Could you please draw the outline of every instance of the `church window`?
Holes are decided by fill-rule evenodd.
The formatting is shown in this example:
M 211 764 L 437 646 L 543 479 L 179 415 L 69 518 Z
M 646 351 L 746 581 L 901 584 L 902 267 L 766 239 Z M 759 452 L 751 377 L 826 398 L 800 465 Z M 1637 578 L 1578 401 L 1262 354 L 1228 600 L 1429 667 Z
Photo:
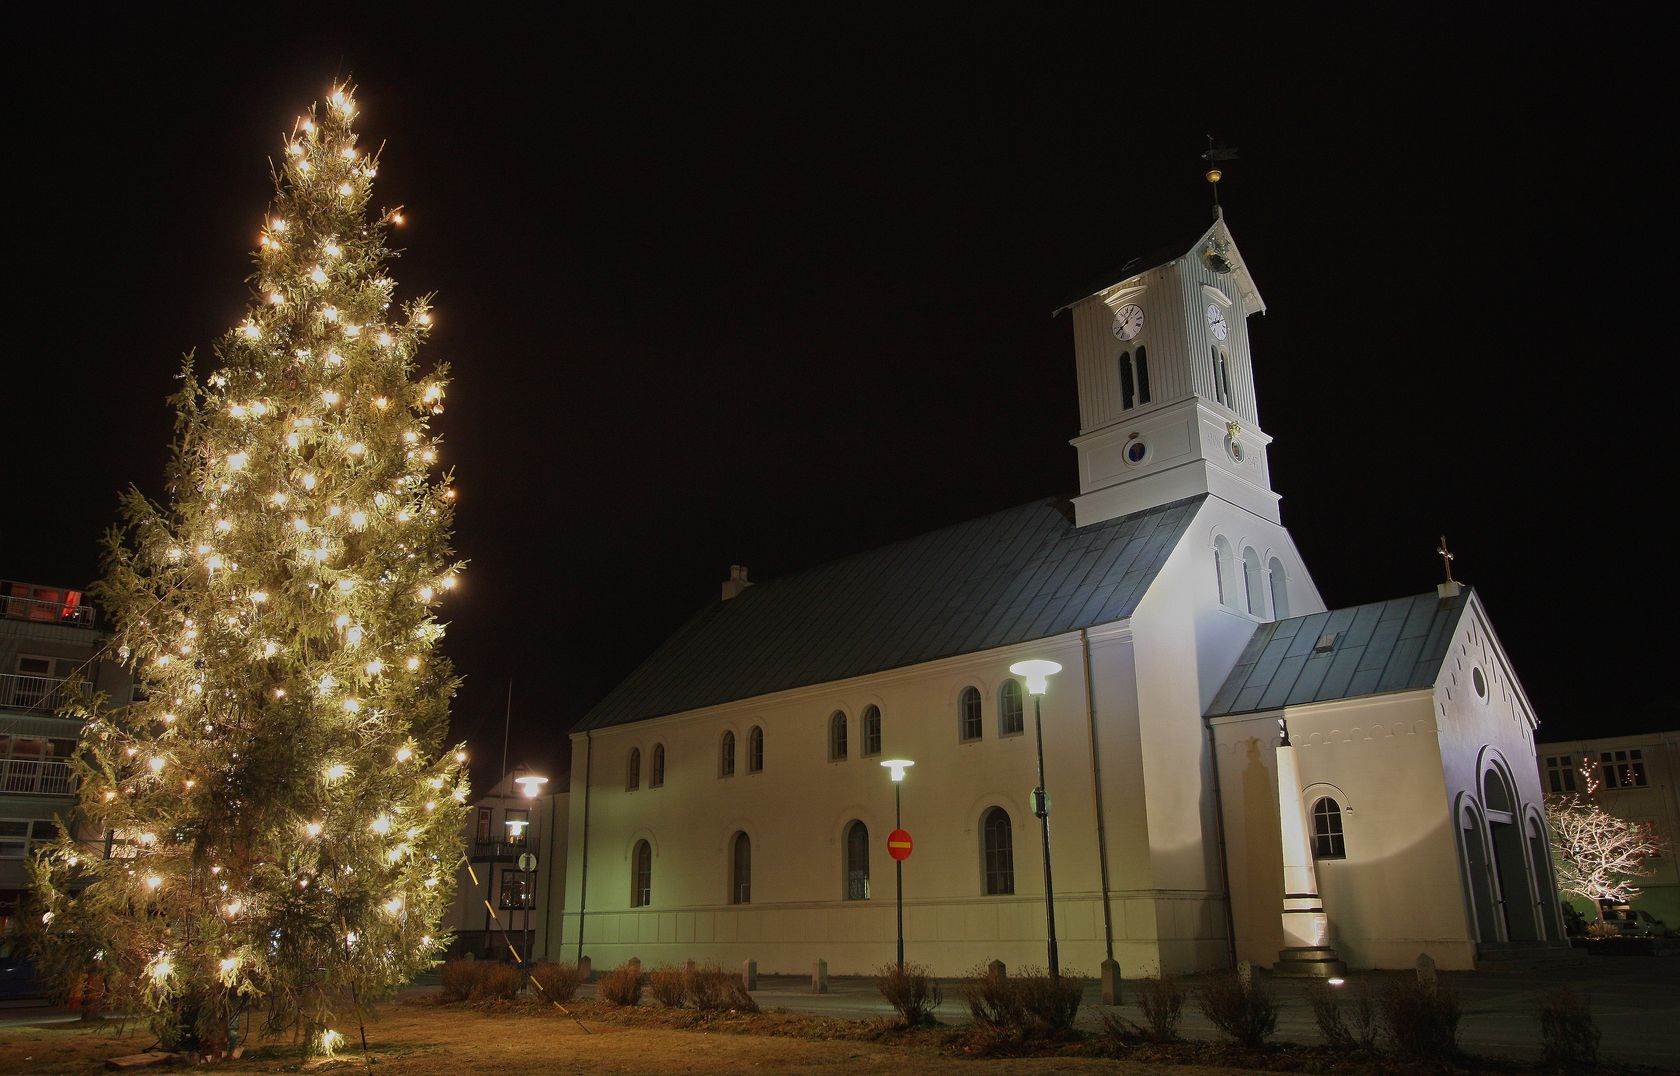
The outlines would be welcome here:
M 869 859 L 869 837 L 867 827 L 862 821 L 855 820 L 847 827 L 845 840 L 846 870 L 846 883 L 845 900 L 866 900 L 870 898 Z
M 1488 699 L 1488 689 L 1485 676 L 1480 667 L 1472 667 L 1472 683 L 1475 691 L 1478 697 L 1484 700 Z
M 734 775 L 736 763 L 736 741 L 734 732 L 730 730 L 725 732 L 722 738 L 720 748 L 720 776 L 729 777 Z
M 984 882 L 984 890 L 987 895 L 1006 895 L 1014 893 L 1013 857 L 1011 824 L 1008 814 L 1002 807 L 994 806 L 986 811 L 982 819 L 982 843 Z
M 1545 765 L 1549 789 L 1553 793 L 1572 793 L 1576 791 L 1576 774 L 1572 755 L 1546 756 Z
M 665 750 L 662 744 L 655 744 L 650 758 L 649 775 L 649 788 L 658 788 L 663 786 L 665 773 Z
M 635 844 L 632 859 L 632 874 L 631 907 L 647 907 L 651 901 L 651 888 L 652 856 L 650 843 L 644 839 Z
M 1243 570 L 1247 611 L 1253 615 L 1263 617 L 1265 613 L 1265 590 L 1262 579 L 1262 572 L 1259 557 L 1252 547 L 1245 547 L 1243 555 Z
M 1022 688 L 1019 681 L 1007 678 L 1000 689 L 999 710 L 999 726 L 1000 735 L 1009 735 L 1022 732 L 1024 728 L 1024 709 Z
M 862 718 L 862 756 L 880 755 L 882 748 L 882 719 L 879 707 L 872 705 L 865 708 Z
M 1136 352 L 1136 375 L 1138 402 L 1142 404 L 1149 404 L 1151 397 L 1149 375 L 1146 348 L 1140 345 Z
M 1132 357 L 1130 352 L 1123 352 L 1119 359 L 1119 371 L 1121 387 L 1121 405 L 1123 410 L 1130 409 L 1134 406 L 1134 371 Z
M 1609 788 L 1647 787 L 1647 780 L 1642 749 L 1603 751 L 1600 756 L 1602 783 Z
M 1268 570 L 1272 602 L 1273 619 L 1283 620 L 1289 617 L 1289 604 L 1287 592 L 1287 574 L 1280 560 L 1274 557 L 1270 561 Z
M 959 733 L 962 742 L 978 740 L 982 737 L 982 699 L 978 688 L 970 686 L 963 689 L 959 697 Z
M 747 769 L 749 773 L 756 773 L 762 771 L 764 764 L 764 735 L 761 727 L 755 726 L 749 732 L 748 745 Z
M 1134 438 L 1127 443 L 1124 450 L 1125 459 L 1130 464 L 1139 464 L 1147 458 L 1148 452 L 1148 445 L 1144 440 Z
M 1341 808 L 1334 798 L 1322 797 L 1315 802 L 1312 809 L 1313 843 L 1313 852 L 1315 859 L 1345 859 L 1345 846 Z
M 641 755 L 639 748 L 632 748 L 629 755 L 628 763 L 626 788 L 630 791 L 636 790 L 640 787 Z
M 846 759 L 848 754 L 847 733 L 847 718 L 844 712 L 836 711 L 831 717 L 829 723 L 829 761 L 837 761 Z
M 737 832 L 731 842 L 731 871 L 730 904 L 747 904 L 751 902 L 751 851 L 750 840 L 746 832 Z
M 1228 539 L 1221 535 L 1216 538 L 1214 546 L 1215 555 L 1216 581 L 1219 602 L 1224 605 L 1232 605 L 1235 600 L 1236 571 L 1234 554 Z

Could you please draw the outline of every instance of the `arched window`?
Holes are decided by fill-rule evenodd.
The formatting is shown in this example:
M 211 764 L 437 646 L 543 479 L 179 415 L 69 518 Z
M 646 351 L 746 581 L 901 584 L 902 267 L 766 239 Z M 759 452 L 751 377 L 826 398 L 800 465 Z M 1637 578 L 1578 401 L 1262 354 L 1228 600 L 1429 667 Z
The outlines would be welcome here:
M 1230 606 L 1235 600 L 1236 574 L 1234 553 L 1229 541 L 1221 534 L 1216 539 L 1214 545 L 1217 590 L 1219 603 Z
M 652 751 L 649 769 L 649 788 L 658 788 L 663 786 L 665 773 L 665 750 L 662 744 L 656 744 Z
M 720 746 L 720 757 L 719 772 L 722 777 L 734 776 L 736 763 L 735 757 L 736 749 L 736 741 L 734 732 L 730 730 L 724 733 Z
M 737 832 L 731 842 L 731 869 L 730 904 L 749 904 L 751 897 L 751 851 L 750 840 L 746 832 Z
M 1132 356 L 1130 352 L 1122 352 L 1119 359 L 1119 372 L 1121 387 L 1121 399 L 1122 409 L 1131 409 L 1134 405 L 1134 377 Z
M 862 718 L 862 755 L 867 757 L 881 754 L 882 748 L 882 722 L 880 709 L 874 705 L 870 705 L 865 708 Z
M 829 761 L 843 760 L 847 758 L 848 749 L 847 738 L 847 719 L 844 712 L 837 711 L 831 715 L 829 726 Z
M 627 780 L 626 789 L 632 791 L 640 788 L 641 754 L 639 748 L 632 748 L 628 759 Z
M 959 696 L 959 736 L 962 741 L 972 741 L 980 739 L 983 731 L 982 720 L 982 699 L 978 688 L 971 686 L 963 688 Z
M 1263 617 L 1265 613 L 1265 588 L 1262 577 L 1262 571 L 1258 553 L 1251 547 L 1245 547 L 1243 554 L 1243 570 L 1247 611 L 1253 615 Z
M 1151 397 L 1148 364 L 1145 346 L 1140 345 L 1136 351 L 1136 371 L 1138 398 L 1139 404 L 1149 404 Z
M 988 809 L 982 817 L 982 843 L 984 882 L 984 890 L 987 895 L 1005 895 L 1014 893 L 1013 856 L 1011 823 L 1007 812 L 1001 807 L 995 806 Z
M 749 733 L 747 767 L 748 773 L 756 773 L 762 771 L 764 764 L 764 735 L 761 727 L 753 726 Z
M 870 898 L 869 861 L 869 837 L 866 825 L 855 819 L 847 828 L 845 838 L 845 863 L 846 881 L 845 900 L 866 900 Z
M 1019 681 L 1012 679 L 1005 679 L 1000 690 L 999 707 L 999 727 L 1000 735 L 1008 735 L 1022 732 L 1024 728 L 1024 708 L 1022 687 Z
M 1346 858 L 1341 807 L 1332 797 L 1322 797 L 1313 804 L 1311 814 L 1313 831 L 1313 852 L 1315 860 Z
M 1274 557 L 1269 561 L 1269 571 L 1273 618 L 1277 620 L 1287 619 L 1289 615 L 1289 604 L 1287 590 L 1287 576 L 1283 565 L 1279 559 Z
M 632 859 L 631 907 L 645 907 L 651 903 L 651 882 L 652 856 L 650 843 L 644 839 L 635 844 Z

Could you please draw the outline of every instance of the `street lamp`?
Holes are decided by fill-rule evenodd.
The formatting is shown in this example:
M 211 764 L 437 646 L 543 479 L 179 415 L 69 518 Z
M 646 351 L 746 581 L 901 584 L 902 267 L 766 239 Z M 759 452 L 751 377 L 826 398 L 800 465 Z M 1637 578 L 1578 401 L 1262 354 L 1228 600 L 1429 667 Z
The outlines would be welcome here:
M 1055 922 L 1049 822 L 1049 799 L 1045 785 L 1041 700 L 1047 689 L 1048 676 L 1061 672 L 1062 666 L 1054 661 L 1035 659 L 1015 663 L 1010 668 L 1011 673 L 1025 678 L 1028 691 L 1034 698 L 1038 783 L 1032 794 L 1033 811 L 1041 823 L 1042 850 L 1047 924 L 1049 975 L 1054 980 L 1059 978 L 1059 964 Z
M 534 802 L 548 782 L 549 778 L 528 771 L 521 767 L 521 771 L 512 779 L 527 801 L 533 801 L 526 820 L 507 820 L 511 845 L 525 845 L 526 849 L 516 861 L 516 865 L 526 877 L 523 896 L 524 928 L 521 932 L 521 957 L 528 965 L 533 957 L 530 951 L 531 917 L 536 895 L 535 869 L 537 865 L 534 849 L 537 845 L 537 829 L 533 824 L 536 806 Z M 528 845 L 521 840 L 528 825 L 532 830 Z M 531 870 L 524 870 L 526 863 L 530 864 Z
M 895 796 L 895 832 L 902 828 L 901 796 L 902 784 L 906 771 L 915 765 L 913 761 L 905 759 L 891 759 L 880 762 L 881 766 L 890 770 Z M 897 951 L 897 969 L 902 976 L 904 966 L 904 949 L 902 871 L 903 860 L 894 854 L 896 891 Z

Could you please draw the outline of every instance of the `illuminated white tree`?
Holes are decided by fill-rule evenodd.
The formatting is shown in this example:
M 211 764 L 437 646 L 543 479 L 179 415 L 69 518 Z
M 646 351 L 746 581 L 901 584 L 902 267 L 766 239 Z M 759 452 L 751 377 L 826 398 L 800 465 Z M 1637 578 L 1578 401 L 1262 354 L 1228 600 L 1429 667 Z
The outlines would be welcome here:
M 1601 901 L 1625 902 L 1634 899 L 1641 891 L 1632 879 L 1651 875 L 1647 860 L 1662 853 L 1665 845 L 1644 823 L 1618 818 L 1589 799 L 1577 796 L 1548 797 L 1546 807 L 1559 890 L 1589 899 L 1603 916 Z
M 80 783 L 76 829 L 113 835 L 108 851 L 63 837 L 35 862 L 44 964 L 67 978 L 91 969 L 107 977 L 110 1005 L 147 1010 L 166 1046 L 213 1051 L 226 1047 L 232 1021 L 259 1001 L 271 1030 L 296 1030 L 320 1053 L 343 1040 L 333 1020 L 428 968 L 445 944 L 437 925 L 451 897 L 467 788 L 463 752 L 443 746 L 456 678 L 436 646 L 444 631 L 433 612 L 460 572 L 449 543 L 454 492 L 427 424 L 444 400 L 444 370 L 422 371 L 415 358 L 432 320 L 425 299 L 394 306 L 384 235 L 401 214 L 368 212 L 376 159 L 358 146 L 348 88 L 303 115 L 285 141 L 275 197 L 262 229 L 247 314 L 216 346 L 217 365 L 202 379 L 184 363 L 167 503 L 128 493 L 122 527 L 110 536 L 100 598 L 113 621 L 113 642 L 142 690 L 130 706 L 91 705 L 76 765 Z

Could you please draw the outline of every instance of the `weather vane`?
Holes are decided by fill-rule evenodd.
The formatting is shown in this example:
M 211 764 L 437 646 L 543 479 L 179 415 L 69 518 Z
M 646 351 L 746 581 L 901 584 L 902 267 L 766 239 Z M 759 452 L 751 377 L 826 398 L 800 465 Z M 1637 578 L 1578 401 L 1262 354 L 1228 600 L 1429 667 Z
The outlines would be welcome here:
M 1439 544 L 1436 553 L 1442 560 L 1447 584 L 1454 584 L 1458 581 L 1453 578 L 1452 567 L 1452 562 L 1455 558 L 1453 553 L 1449 550 L 1446 537 L 1442 535 L 1439 540 Z
M 1237 148 L 1215 143 L 1214 135 L 1207 135 L 1208 148 L 1201 154 L 1201 158 L 1206 164 L 1204 175 L 1207 181 L 1212 185 L 1214 205 L 1217 211 L 1219 205 L 1218 192 L 1218 185 L 1223 176 L 1222 163 L 1238 158 Z

